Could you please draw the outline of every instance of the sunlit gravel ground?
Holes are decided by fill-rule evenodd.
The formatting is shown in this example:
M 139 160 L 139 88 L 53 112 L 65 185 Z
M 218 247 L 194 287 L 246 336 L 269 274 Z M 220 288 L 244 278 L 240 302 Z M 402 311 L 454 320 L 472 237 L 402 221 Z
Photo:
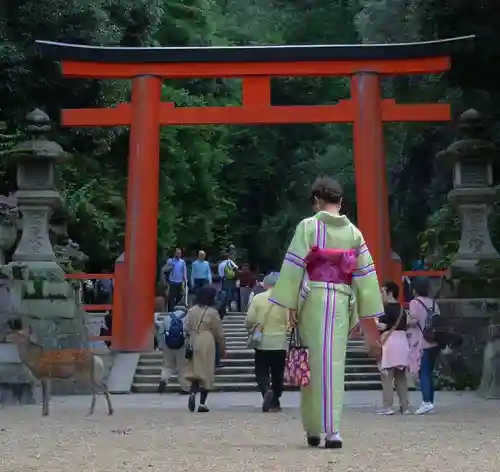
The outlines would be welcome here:
M 393 471 L 486 472 L 500 470 L 500 401 L 482 401 L 470 393 L 465 394 L 439 393 L 436 413 L 423 417 L 407 416 L 379 417 L 372 415 L 380 392 L 354 392 L 347 396 L 343 427 L 344 447 L 341 451 L 307 448 L 299 421 L 298 398 L 297 394 L 285 394 L 283 414 L 262 414 L 259 410 L 259 400 L 256 394 L 215 394 L 209 399 L 213 410 L 207 414 L 192 414 L 187 411 L 185 397 L 148 395 L 113 396 L 116 412 L 111 418 L 105 415 L 104 399 L 99 398 L 95 417 L 85 418 L 89 397 L 53 398 L 50 417 L 42 419 L 40 406 L 12 407 L 0 410 L 0 472 L 92 472 L 139 471 L 192 472 L 226 471 L 230 472 L 259 471 L 273 472 L 286 471 L 352 471 L 389 472 Z M 412 397 L 416 405 L 419 396 L 415 393 Z

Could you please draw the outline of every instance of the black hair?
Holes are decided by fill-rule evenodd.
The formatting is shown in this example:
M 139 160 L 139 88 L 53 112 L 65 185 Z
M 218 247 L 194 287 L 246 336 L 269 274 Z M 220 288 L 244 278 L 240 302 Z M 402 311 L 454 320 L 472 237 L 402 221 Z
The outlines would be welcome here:
M 411 284 L 412 288 L 418 296 L 424 297 L 428 297 L 430 292 L 430 279 L 427 277 L 416 277 L 412 280 Z
M 197 296 L 196 303 L 200 306 L 206 306 L 204 307 L 214 306 L 216 302 L 215 300 L 216 294 L 216 290 L 213 286 L 209 285 L 204 285 L 200 290 Z
M 316 199 L 319 199 L 331 204 L 339 204 L 342 199 L 342 194 L 343 194 L 341 185 L 335 180 L 331 178 L 327 177 L 321 177 L 316 179 L 312 186 L 310 191 L 310 195 L 309 199 L 311 203 Z
M 19 331 L 23 329 L 23 324 L 21 318 L 13 318 L 7 321 L 9 322 L 7 323 L 10 330 L 15 331 Z
M 383 287 L 385 287 L 386 291 L 392 295 L 395 299 L 398 299 L 400 290 L 398 285 L 395 282 L 391 281 L 387 281 L 382 284 Z

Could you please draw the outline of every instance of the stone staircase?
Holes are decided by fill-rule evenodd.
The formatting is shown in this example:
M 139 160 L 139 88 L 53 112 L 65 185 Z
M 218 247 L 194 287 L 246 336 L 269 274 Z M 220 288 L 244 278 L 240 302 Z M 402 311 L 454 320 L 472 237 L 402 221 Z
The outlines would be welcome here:
M 223 322 L 226 339 L 227 353 L 216 372 L 215 391 L 257 391 L 254 375 L 253 350 L 246 348 L 247 338 L 247 333 L 244 327 L 245 313 L 228 313 L 225 317 Z M 380 377 L 375 361 L 367 356 L 363 349 L 363 342 L 358 340 L 348 342 L 348 346 L 345 375 L 346 390 L 373 390 L 381 388 Z M 141 353 L 132 385 L 132 391 L 138 393 L 155 393 L 160 379 L 162 356 L 161 352 Z M 174 377 L 167 386 L 167 391 L 178 392 L 180 387 Z M 293 390 L 293 387 L 287 386 L 286 390 Z

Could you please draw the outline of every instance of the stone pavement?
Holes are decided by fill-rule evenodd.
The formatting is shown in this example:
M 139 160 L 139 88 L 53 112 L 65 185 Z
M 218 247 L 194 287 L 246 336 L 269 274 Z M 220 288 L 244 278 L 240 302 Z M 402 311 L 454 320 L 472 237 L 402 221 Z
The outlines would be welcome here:
M 373 415 L 374 406 L 378 403 L 380 392 L 347 392 L 342 432 L 346 446 L 340 451 L 306 448 L 299 421 L 298 394 L 288 392 L 283 400 L 284 412 L 280 414 L 262 414 L 259 410 L 259 396 L 253 393 L 220 393 L 209 396 L 211 412 L 207 414 L 190 414 L 186 408 L 187 398 L 174 395 L 126 395 L 113 397 L 116 414 L 112 417 L 105 416 L 104 398 L 98 398 L 98 408 L 94 417 L 86 418 L 85 413 L 90 401 L 90 396 L 66 397 L 53 397 L 50 417 L 42 419 L 40 406 L 0 409 L 0 471 L 5 472 L 58 472 L 93 471 L 106 472 L 129 471 L 208 472 L 213 470 L 225 472 L 261 471 L 278 472 L 312 471 L 435 472 L 497 472 L 500 464 L 500 440 L 499 401 L 483 401 L 471 393 L 437 392 L 437 413 L 422 417 L 409 416 L 377 417 Z M 415 406 L 419 399 L 418 392 L 412 392 Z

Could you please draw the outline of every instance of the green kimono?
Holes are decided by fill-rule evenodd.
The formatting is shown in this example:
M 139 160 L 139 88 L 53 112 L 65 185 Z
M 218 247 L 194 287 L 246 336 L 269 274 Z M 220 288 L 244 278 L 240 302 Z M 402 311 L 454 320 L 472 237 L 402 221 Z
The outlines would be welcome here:
M 360 232 L 346 217 L 320 211 L 313 217 L 302 220 L 298 225 L 282 266 L 279 279 L 271 294 L 270 301 L 284 307 L 298 311 L 300 339 L 304 346 L 308 346 L 311 377 L 310 386 L 301 389 L 301 401 L 302 421 L 304 429 L 309 436 L 318 436 L 322 433 L 329 435 L 339 433 L 343 402 L 346 348 L 349 332 L 355 328 L 359 318 L 379 317 L 384 313 L 378 280 L 372 258 Z M 327 282 L 308 281 L 305 258 L 313 246 L 323 249 L 356 249 L 356 268 L 352 274 L 352 286 Z

